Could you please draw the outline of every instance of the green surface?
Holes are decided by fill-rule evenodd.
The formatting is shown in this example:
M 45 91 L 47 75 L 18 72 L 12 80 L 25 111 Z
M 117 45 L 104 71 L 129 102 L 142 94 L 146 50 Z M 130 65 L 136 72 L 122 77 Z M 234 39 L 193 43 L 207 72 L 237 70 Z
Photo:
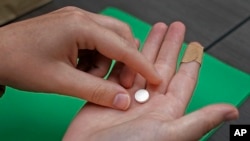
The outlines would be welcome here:
M 0 100 L 0 140 L 8 141 L 12 140 L 14 141 L 18 140 L 23 141 L 33 140 L 40 141 L 61 140 L 62 137 L 67 127 L 72 119 L 85 102 L 79 99 L 64 96 L 60 96 L 56 94 L 42 94 L 20 91 L 8 87 L 5 95 Z M 188 113 L 210 104 L 217 103 L 229 103 L 238 106 L 247 98 L 250 92 L 250 76 L 240 71 L 221 62 L 207 54 L 204 54 L 203 62 L 197 87 L 186 111 Z M 107 8 L 102 13 L 119 19 L 129 24 L 135 36 L 143 43 L 151 27 L 152 26 L 126 13 L 114 8 Z M 214 132 L 212 131 L 200 140 L 205 140 Z M 184 43 L 181 55 L 184 51 L 186 46 Z

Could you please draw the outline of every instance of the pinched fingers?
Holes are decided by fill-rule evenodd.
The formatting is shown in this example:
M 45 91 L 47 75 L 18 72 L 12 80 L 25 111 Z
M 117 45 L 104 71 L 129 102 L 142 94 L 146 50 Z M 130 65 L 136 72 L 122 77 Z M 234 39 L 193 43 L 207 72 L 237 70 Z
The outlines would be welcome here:
M 95 25 L 91 26 L 95 26 L 90 29 L 95 29 L 95 31 L 87 29 L 86 29 L 84 34 L 86 38 L 84 40 L 79 37 L 82 37 L 80 33 L 78 37 L 79 47 L 80 48 L 85 48 L 86 43 L 86 41 L 88 45 L 88 49 L 95 49 L 103 55 L 111 59 L 116 59 L 114 60 L 120 61 L 127 65 L 128 67 L 144 76 L 150 83 L 156 84 L 160 83 L 161 79 L 158 74 L 153 65 L 149 63 L 147 59 L 138 51 L 133 48 L 137 48 L 135 47 L 128 47 L 131 46 L 135 46 L 119 36 L 113 32 L 102 27 Z
M 155 59 L 161 44 L 166 31 L 167 27 L 164 23 L 156 23 L 152 28 L 145 43 L 141 52 L 141 53 L 145 58 L 145 59 L 149 60 L 150 63 L 154 63 L 154 61 Z M 111 80 L 120 83 L 127 88 L 131 88 L 135 83 L 135 89 L 142 88 L 144 88 L 146 83 L 146 81 L 142 76 L 137 74 L 130 71 L 128 67 L 124 66 L 123 64 L 118 62 L 113 70 L 111 76 L 108 78 Z M 136 40 L 137 44 L 138 49 L 139 47 L 139 42 L 140 41 Z
M 159 50 L 166 32 L 167 30 L 167 26 L 163 23 L 158 23 L 153 26 L 145 43 L 141 53 L 145 58 L 147 60 L 152 64 L 154 63 Z M 134 84 L 133 89 L 145 88 L 146 82 L 145 77 L 144 79 L 141 75 L 137 75 L 135 76 L 134 74 L 130 73 L 127 71 L 127 67 L 123 68 L 121 68 L 121 64 L 117 64 L 117 65 L 115 68 L 113 73 L 112 74 L 110 79 L 114 80 L 114 78 L 119 79 L 124 83 L 131 83 L 132 81 L 131 79 L 136 79 L 134 80 Z M 118 77 L 116 76 L 121 75 Z M 127 82 L 123 82 L 125 81 L 127 81 Z M 117 79 L 116 81 L 118 82 Z
M 94 21 L 95 21 L 100 25 L 105 27 L 111 30 L 126 40 L 132 44 L 136 45 L 134 46 L 129 46 L 136 50 L 139 48 L 139 44 L 137 39 L 135 39 L 132 33 L 132 31 L 129 25 L 121 21 L 108 16 L 88 12 L 88 13 Z M 120 75 L 118 76 L 119 80 L 119 82 L 123 87 L 128 88 L 132 87 L 133 83 L 134 83 L 134 79 L 136 75 L 136 72 L 129 67 L 125 65 L 123 65 L 123 66 L 120 72 L 121 72 L 122 76 Z M 118 62 L 116 63 L 120 63 L 122 64 L 124 63 Z M 120 64 L 119 66 L 121 66 Z

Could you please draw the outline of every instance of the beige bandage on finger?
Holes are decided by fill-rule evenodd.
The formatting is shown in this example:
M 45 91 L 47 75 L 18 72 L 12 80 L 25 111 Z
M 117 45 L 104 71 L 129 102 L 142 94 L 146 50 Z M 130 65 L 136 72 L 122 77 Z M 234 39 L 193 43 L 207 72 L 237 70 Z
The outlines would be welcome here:
M 203 48 L 200 44 L 196 42 L 191 42 L 193 43 L 190 43 L 186 49 L 186 50 L 181 62 L 188 62 L 195 61 L 199 63 L 200 65 L 202 62 L 203 52 Z

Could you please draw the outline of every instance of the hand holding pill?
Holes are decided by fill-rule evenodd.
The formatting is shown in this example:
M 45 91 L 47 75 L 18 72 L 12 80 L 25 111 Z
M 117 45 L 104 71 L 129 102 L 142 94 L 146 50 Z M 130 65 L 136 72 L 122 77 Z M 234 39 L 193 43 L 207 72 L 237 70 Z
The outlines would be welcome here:
M 69 127 L 63 139 L 65 141 L 91 140 L 114 141 L 162 141 L 182 141 L 197 140 L 211 129 L 225 121 L 238 118 L 238 112 L 236 108 L 227 104 L 210 105 L 185 116 L 185 110 L 195 88 L 202 61 L 202 46 L 197 42 L 189 43 L 180 66 L 176 69 L 177 59 L 184 39 L 185 27 L 182 22 L 175 22 L 168 26 L 163 23 L 158 23 L 154 25 L 145 43 L 141 53 L 137 51 L 138 41 L 133 37 L 129 27 L 125 24 L 112 18 L 96 14 L 74 7 L 66 7 L 39 17 L 24 21 L 11 24 L 0 28 L 0 85 L 4 93 L 4 84 L 19 89 L 32 91 L 62 94 L 82 98 L 89 101 L 79 112 Z M 107 80 L 102 79 L 109 69 L 112 58 L 118 61 Z
M 7 85 L 21 90 L 41 92 L 54 93 L 77 97 L 96 104 L 122 110 L 126 110 L 130 106 L 131 98 L 128 92 L 124 87 L 122 82 L 118 84 L 108 80 L 102 79 L 108 71 L 112 60 L 116 60 L 124 64 L 127 68 L 127 72 L 140 73 L 149 83 L 158 84 L 162 81 L 154 66 L 137 50 L 138 41 L 134 38 L 128 25 L 116 19 L 109 17 L 93 13 L 74 7 L 66 7 L 56 11 L 31 19 L 11 24 L 0 28 L 0 62 L 1 66 L 0 73 L 0 86 Z M 131 85 L 133 82 L 125 83 Z
M 154 141 L 182 141 L 199 140 L 206 132 L 215 127 L 224 121 L 234 119 L 238 117 L 238 112 L 236 108 L 230 105 L 222 104 L 208 106 L 198 110 L 185 116 L 185 110 L 191 97 L 196 84 L 202 57 L 202 47 L 199 43 L 195 42 L 190 43 L 187 49 L 178 71 L 176 71 L 176 64 L 180 49 L 184 39 L 185 26 L 179 22 L 175 22 L 168 26 L 162 23 L 155 24 L 151 31 L 143 48 L 142 53 L 155 67 L 163 81 L 158 85 L 149 84 L 139 73 L 135 76 L 129 72 L 123 70 L 120 63 L 108 79 L 118 84 L 122 78 L 128 81 L 133 78 L 133 86 L 128 89 L 132 98 L 130 108 L 126 111 L 119 111 L 91 104 L 87 104 L 79 113 L 71 124 L 67 132 L 64 137 L 65 140 L 99 140 L 106 141 L 115 140 L 124 141 L 131 140 Z

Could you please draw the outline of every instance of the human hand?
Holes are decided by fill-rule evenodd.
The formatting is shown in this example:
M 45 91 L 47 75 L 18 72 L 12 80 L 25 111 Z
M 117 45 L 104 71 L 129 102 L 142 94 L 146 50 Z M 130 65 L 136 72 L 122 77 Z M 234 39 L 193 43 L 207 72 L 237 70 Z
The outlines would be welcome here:
M 127 109 L 130 103 L 130 98 L 126 89 L 120 85 L 130 87 L 133 82 L 124 81 L 117 84 L 102 78 L 107 72 L 112 58 L 125 64 L 130 69 L 125 69 L 132 74 L 137 71 L 144 76 L 150 83 L 156 84 L 160 83 L 161 79 L 152 65 L 137 50 L 138 41 L 134 39 L 129 27 L 125 24 L 112 18 L 92 13 L 73 7 L 67 7 L 45 15 L 24 21 L 16 23 L 0 28 L 0 62 L 1 66 L 0 73 L 0 84 L 5 85 L 24 90 L 53 93 L 58 93 L 82 98 L 94 103 L 123 110 Z
M 179 70 L 176 73 L 176 64 L 178 55 L 183 41 L 185 29 L 184 25 L 179 22 L 175 22 L 168 27 L 161 23 L 156 24 L 152 29 L 150 33 L 143 49 L 142 54 L 148 58 L 155 66 L 162 78 L 164 78 L 160 85 L 154 85 L 147 83 L 147 81 L 138 74 L 135 78 L 133 86 L 128 90 L 132 98 L 136 90 L 144 88 L 150 92 L 150 100 L 142 105 L 133 100 L 128 111 L 120 111 L 104 107 L 98 106 L 94 104 L 88 103 L 82 108 L 69 127 L 64 137 L 64 141 L 72 140 L 77 141 L 83 140 L 94 141 L 98 140 L 105 141 L 167 141 L 190 141 L 197 140 L 203 136 L 208 131 L 225 120 L 231 120 L 237 118 L 238 114 L 237 109 L 232 106 L 224 104 L 211 105 L 196 111 L 187 115 L 184 115 L 185 110 L 195 87 L 200 66 L 200 64 L 194 61 L 185 63 L 181 63 Z M 120 71 L 115 70 L 109 79 L 116 82 L 118 78 L 116 72 Z M 195 42 L 191 44 L 200 45 Z

